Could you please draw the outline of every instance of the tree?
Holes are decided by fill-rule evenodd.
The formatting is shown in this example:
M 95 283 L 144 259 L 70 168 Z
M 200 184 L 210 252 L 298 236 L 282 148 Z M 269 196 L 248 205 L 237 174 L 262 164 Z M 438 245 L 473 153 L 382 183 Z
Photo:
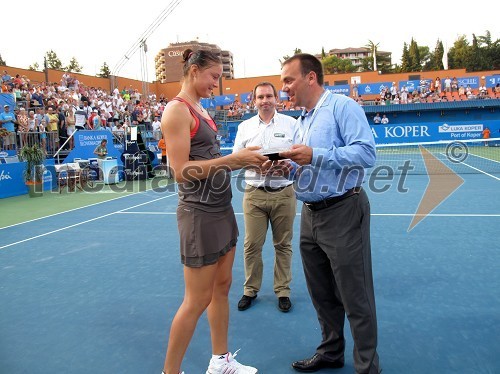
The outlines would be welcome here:
M 109 67 L 106 62 L 104 62 L 100 69 L 100 73 L 96 75 L 99 77 L 105 78 L 109 78 L 111 74 L 111 71 Z
M 410 57 L 408 47 L 406 43 L 406 41 L 404 44 L 401 62 L 400 72 L 408 72 L 410 68 Z
M 422 71 L 423 66 L 424 66 L 430 62 L 431 55 L 430 50 L 428 46 L 418 46 L 419 56 L 419 65 Z
M 5 62 L 1 56 L 1 53 L 0 55 L 0 66 L 4 66 L 8 65 L 6 64 L 6 60 Z
M 430 55 L 429 64 L 430 66 L 425 68 L 425 70 L 443 70 L 444 68 L 443 60 L 444 52 L 443 42 L 438 39 L 433 53 Z
M 47 68 L 57 70 L 62 70 L 62 64 L 56 53 L 52 50 L 46 52 L 45 56 L 47 64 Z
M 461 35 L 454 43 L 454 45 L 449 49 L 448 54 L 448 61 L 449 69 L 465 68 L 469 52 L 469 44 L 465 36 L 466 35 Z
M 321 58 L 322 59 L 324 59 L 326 57 L 326 53 L 325 52 L 324 47 L 322 47 Z
M 465 68 L 469 71 L 479 71 L 483 70 L 483 62 L 482 64 L 483 56 L 483 51 L 479 48 L 478 41 L 475 35 L 473 33 L 473 38 L 472 45 L 469 47 L 467 55 Z
M 281 65 L 283 65 L 283 62 L 290 58 L 292 56 L 287 55 L 285 56 L 283 56 L 283 61 L 281 60 L 279 60 Z M 295 48 L 294 53 L 294 55 L 302 53 L 302 50 L 299 48 Z
M 349 59 L 342 59 L 338 57 L 333 55 L 334 56 L 329 56 L 322 60 L 323 69 L 325 74 L 347 73 L 354 72 L 356 68 Z
M 420 64 L 421 59 L 417 42 L 412 38 L 409 49 L 409 71 L 412 72 L 416 72 L 421 71 L 422 67 Z
M 67 72 L 74 72 L 79 73 L 81 72 L 83 67 L 81 66 L 80 66 L 75 57 L 72 57 L 70 61 L 69 65 L 64 68 Z
M 38 63 L 36 62 L 34 62 L 33 65 L 29 65 L 28 70 L 35 71 L 39 71 L 40 69 L 40 67 Z

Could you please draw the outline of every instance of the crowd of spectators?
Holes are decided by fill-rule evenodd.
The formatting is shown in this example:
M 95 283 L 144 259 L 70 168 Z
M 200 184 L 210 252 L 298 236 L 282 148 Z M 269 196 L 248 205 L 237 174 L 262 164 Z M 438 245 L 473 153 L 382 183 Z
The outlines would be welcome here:
M 443 80 L 438 77 L 434 79 L 421 79 L 418 87 L 408 87 L 404 85 L 399 89 L 395 81 L 390 87 L 383 86 L 378 97 L 368 102 L 359 95 L 353 98 L 361 105 L 365 105 L 368 103 L 372 105 L 381 105 L 400 104 L 423 103 L 444 102 L 480 99 L 500 98 L 500 83 L 488 90 L 483 81 L 478 89 L 472 89 L 470 85 L 464 86 L 460 85 L 456 77 L 451 78 L 447 77 Z
M 0 78 L 2 92 L 12 93 L 16 100 L 16 107 L 11 109 L 15 117 L 14 123 L 15 127 L 14 131 L 4 124 L 1 139 L 0 149 L 12 149 L 16 142 L 15 134 L 18 133 L 17 145 L 21 146 L 30 141 L 38 141 L 45 149 L 50 148 L 54 151 L 64 144 L 65 149 L 73 148 L 72 134 L 79 129 L 94 130 L 108 130 L 116 133 L 125 132 L 129 126 L 144 125 L 147 130 L 153 130 L 155 140 L 160 140 L 160 119 L 168 99 L 162 95 L 157 98 L 154 93 L 145 97 L 136 89 L 131 87 L 115 88 L 111 93 L 100 87 L 89 87 L 69 73 L 64 73 L 60 81 L 55 83 L 31 82 L 26 76 L 17 74 L 13 78 L 4 70 Z M 366 101 L 358 93 L 358 86 L 355 82 L 352 90 L 354 98 L 360 105 L 383 105 L 454 101 L 500 97 L 500 83 L 488 91 L 484 84 L 484 79 L 479 88 L 474 90 L 469 86 L 460 85 L 456 77 L 442 79 L 438 77 L 434 79 L 421 79 L 418 87 L 398 87 L 395 81 L 390 87 L 384 87 L 374 100 Z M 238 120 L 248 113 L 256 113 L 253 103 L 241 103 L 236 99 L 232 104 L 224 107 L 226 118 Z M 288 101 L 278 101 L 277 111 L 301 110 Z
M 149 130 L 153 130 L 153 122 L 157 131 L 159 130 L 159 120 L 168 101 L 162 94 L 158 99 L 154 93 L 145 98 L 137 89 L 124 87 L 121 91 L 116 87 L 111 93 L 100 87 L 89 87 L 68 73 L 64 73 L 59 83 L 38 83 L 32 82 L 24 76 L 17 75 L 13 78 L 4 71 L 1 77 L 2 92 L 13 93 L 16 99 L 15 118 L 14 122 L 15 130 L 19 136 L 19 147 L 24 144 L 23 140 L 39 141 L 46 149 L 51 141 L 56 150 L 76 131 L 80 129 L 93 130 L 107 130 L 115 132 L 125 132 L 128 126 L 143 125 Z M 74 143 L 70 139 L 64 147 L 71 150 Z M 6 142 L 6 137 L 2 137 L 3 146 Z

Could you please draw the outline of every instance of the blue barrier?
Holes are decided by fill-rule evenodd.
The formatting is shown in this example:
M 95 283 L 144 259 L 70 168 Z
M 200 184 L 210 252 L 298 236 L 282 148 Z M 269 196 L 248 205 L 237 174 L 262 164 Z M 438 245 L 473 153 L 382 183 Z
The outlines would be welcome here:
M 28 193 L 28 188 L 25 183 L 23 177 L 23 172 L 25 169 L 25 162 L 15 162 L 17 163 L 0 164 L 0 198 L 5 198 L 15 196 L 23 195 Z M 53 159 L 48 159 L 43 163 L 46 167 L 43 176 L 43 191 L 50 191 L 56 187 L 56 176 Z

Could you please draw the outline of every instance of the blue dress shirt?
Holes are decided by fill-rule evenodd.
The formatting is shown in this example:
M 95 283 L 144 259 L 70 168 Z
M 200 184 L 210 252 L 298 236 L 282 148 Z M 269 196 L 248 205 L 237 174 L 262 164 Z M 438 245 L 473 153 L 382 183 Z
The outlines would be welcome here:
M 311 164 L 299 167 L 294 174 L 296 195 L 299 200 L 309 202 L 319 201 L 331 197 L 341 195 L 351 188 L 360 186 L 364 182 L 365 168 L 374 167 L 376 156 L 375 141 L 365 114 L 360 105 L 350 98 L 343 95 L 333 94 L 325 91 L 316 108 L 307 113 L 304 111 L 297 121 L 294 139 L 294 144 L 304 144 L 314 149 Z

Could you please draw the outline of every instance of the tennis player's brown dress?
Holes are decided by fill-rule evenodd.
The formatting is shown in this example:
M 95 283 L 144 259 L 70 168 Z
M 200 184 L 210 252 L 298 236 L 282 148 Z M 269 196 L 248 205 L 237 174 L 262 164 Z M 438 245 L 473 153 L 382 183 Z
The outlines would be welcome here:
M 220 257 L 226 254 L 237 243 L 238 229 L 234 213 L 231 203 L 232 194 L 230 181 L 231 175 L 228 169 L 220 169 L 214 174 L 204 180 L 182 183 L 178 185 L 179 201 L 177 212 L 177 217 L 180 240 L 181 263 L 189 267 L 199 267 L 216 263 Z M 173 99 L 182 102 L 187 105 L 196 122 L 196 127 L 191 131 L 190 160 L 206 160 L 221 157 L 220 149 L 217 139 L 217 128 L 214 121 L 206 119 L 195 111 L 191 105 L 181 98 L 177 97 Z

